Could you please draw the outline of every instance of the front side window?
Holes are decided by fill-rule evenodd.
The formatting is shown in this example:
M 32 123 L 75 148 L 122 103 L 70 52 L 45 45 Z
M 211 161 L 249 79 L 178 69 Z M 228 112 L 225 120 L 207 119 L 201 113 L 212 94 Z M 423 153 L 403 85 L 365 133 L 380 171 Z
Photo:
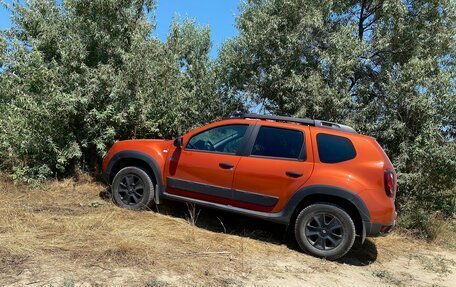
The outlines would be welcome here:
M 253 147 L 251 154 L 257 156 L 273 157 L 291 159 L 303 159 L 301 152 L 303 149 L 304 137 L 303 132 L 296 130 L 262 126 L 260 129 Z
M 321 133 L 317 135 L 317 142 L 319 158 L 322 163 L 336 163 L 345 161 L 350 160 L 356 157 L 356 151 L 352 143 L 349 139 L 345 137 L 326 134 Z
M 226 125 L 213 128 L 202 132 L 193 136 L 189 141 L 185 149 L 212 152 L 226 153 L 231 154 L 236 154 L 240 147 L 243 138 L 247 129 L 248 125 Z

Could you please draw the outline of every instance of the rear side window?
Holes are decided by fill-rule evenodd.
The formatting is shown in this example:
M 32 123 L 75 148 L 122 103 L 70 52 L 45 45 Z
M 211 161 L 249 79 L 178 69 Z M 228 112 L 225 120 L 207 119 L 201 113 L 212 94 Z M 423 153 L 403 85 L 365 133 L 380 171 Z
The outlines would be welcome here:
M 318 153 L 321 162 L 326 163 L 336 163 L 345 161 L 350 160 L 356 157 L 356 152 L 354 147 L 352 143 L 349 139 L 345 137 L 326 134 L 321 133 L 317 135 L 317 139 Z
M 303 159 L 301 153 L 304 141 L 304 137 L 303 132 L 295 130 L 263 126 L 260 129 L 252 150 L 251 155 L 282 158 L 293 159 Z

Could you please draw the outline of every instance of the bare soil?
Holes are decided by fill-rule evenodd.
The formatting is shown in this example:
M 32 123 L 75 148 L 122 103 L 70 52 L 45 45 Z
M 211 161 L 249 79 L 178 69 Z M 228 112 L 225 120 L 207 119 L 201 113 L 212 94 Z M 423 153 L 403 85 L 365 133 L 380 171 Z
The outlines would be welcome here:
M 456 251 L 451 244 L 430 243 L 414 239 L 395 232 L 386 237 L 369 239 L 362 245 L 356 244 L 352 251 L 338 262 L 331 262 L 306 255 L 299 251 L 292 237 L 283 226 L 226 213 L 169 202 L 151 211 L 137 212 L 120 209 L 110 202 L 102 199 L 106 187 L 83 177 L 79 182 L 70 180 L 50 182 L 36 188 L 14 184 L 0 176 L 0 286 L 245 286 L 456 286 Z M 441 237 L 438 242 L 449 243 Z

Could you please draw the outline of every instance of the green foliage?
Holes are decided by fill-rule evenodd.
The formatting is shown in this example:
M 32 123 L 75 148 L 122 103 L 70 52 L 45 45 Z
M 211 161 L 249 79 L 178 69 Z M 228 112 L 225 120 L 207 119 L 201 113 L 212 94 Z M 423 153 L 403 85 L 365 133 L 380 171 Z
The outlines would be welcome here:
M 456 99 L 455 61 L 456 51 L 456 2 L 448 0 L 414 1 L 378 0 L 349 1 L 271 0 L 251 0 L 241 5 L 241 13 L 237 20 L 239 36 L 226 43 L 220 53 L 220 61 L 225 79 L 224 94 L 244 94 L 250 102 L 256 104 L 265 111 L 285 115 L 294 115 L 342 122 L 352 125 L 363 133 L 376 137 L 388 153 L 399 173 L 399 185 L 398 204 L 403 226 L 420 230 L 427 234 L 426 227 L 433 213 L 438 212 L 445 217 L 452 216 L 456 211 L 456 145 L 455 141 Z
M 53 0 L 33 0 L 23 5 L 18 1 L 13 6 L 13 27 L 0 33 L 0 168 L 8 171 L 18 180 L 38 179 L 69 174 L 78 166 L 91 171 L 114 140 L 133 138 L 172 137 L 220 116 L 255 105 L 262 111 L 285 115 L 303 116 L 347 123 L 364 133 L 375 137 L 386 150 L 398 171 L 400 189 L 398 199 L 401 225 L 429 234 L 427 227 L 434 216 L 444 217 L 453 216 L 456 210 L 456 79 L 456 3 L 451 0 L 364 0 L 360 1 L 254 0 L 242 2 L 237 24 L 239 35 L 225 43 L 216 62 L 208 57 L 211 46 L 209 29 L 188 20 L 172 23 L 167 41 L 163 42 L 152 36 L 155 3 L 150 0 L 68 0 L 60 2 Z
M 20 180 L 41 179 L 71 173 L 77 165 L 92 171 L 96 163 L 115 140 L 131 138 L 160 137 L 170 138 L 184 132 L 195 125 L 204 123 L 231 111 L 236 105 L 218 96 L 215 76 L 216 70 L 208 55 L 211 46 L 209 29 L 188 21 L 173 23 L 168 39 L 164 43 L 151 35 L 154 25 L 148 17 L 155 7 L 151 0 L 113 1 L 98 0 L 94 1 L 72 0 L 64 1 L 60 4 L 50 0 L 33 0 L 24 5 L 16 1 L 12 10 L 14 26 L 2 33 L 0 39 L 0 152 L 0 164 L 2 168 L 12 172 L 13 178 Z

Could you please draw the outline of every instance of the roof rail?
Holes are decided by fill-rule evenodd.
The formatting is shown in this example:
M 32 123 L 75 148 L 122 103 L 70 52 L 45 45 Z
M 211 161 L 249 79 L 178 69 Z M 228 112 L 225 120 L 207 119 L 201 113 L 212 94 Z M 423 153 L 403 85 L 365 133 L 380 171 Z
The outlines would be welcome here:
M 357 133 L 353 128 L 342 124 L 325 121 L 319 120 L 315 120 L 307 118 L 298 118 L 281 116 L 269 115 L 262 115 L 251 113 L 235 113 L 222 119 L 233 119 L 237 118 L 246 119 L 246 118 L 255 119 L 275 121 L 284 122 L 291 122 L 306 125 L 334 129 L 346 132 Z

